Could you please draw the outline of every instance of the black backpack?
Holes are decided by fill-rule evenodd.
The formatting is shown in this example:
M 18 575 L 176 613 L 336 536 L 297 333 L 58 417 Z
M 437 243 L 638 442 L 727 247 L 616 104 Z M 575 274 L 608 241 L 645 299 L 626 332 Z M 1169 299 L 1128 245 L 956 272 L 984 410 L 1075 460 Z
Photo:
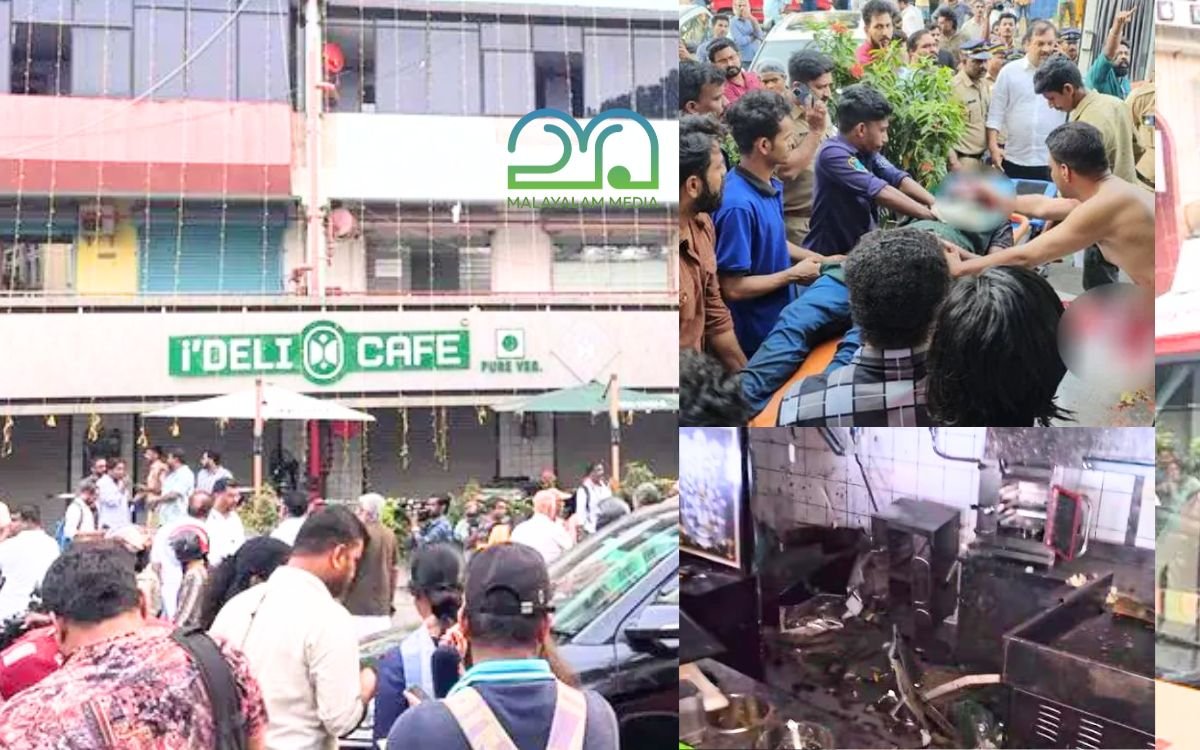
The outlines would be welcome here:
M 215 744 L 213 750 L 246 750 L 248 746 L 244 716 L 242 712 L 239 690 L 231 667 L 215 642 L 201 628 L 176 629 L 171 638 L 188 653 L 200 671 L 201 678 L 213 709 Z

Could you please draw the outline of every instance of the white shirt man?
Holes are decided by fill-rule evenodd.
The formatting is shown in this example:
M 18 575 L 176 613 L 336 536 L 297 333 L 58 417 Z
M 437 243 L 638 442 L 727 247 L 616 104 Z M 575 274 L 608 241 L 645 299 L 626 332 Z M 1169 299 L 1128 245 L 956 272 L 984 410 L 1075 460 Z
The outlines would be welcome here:
M 606 482 L 594 480 L 590 475 L 581 484 L 576 494 L 576 512 L 580 518 L 582 527 L 589 534 L 595 533 L 596 529 L 598 513 L 597 512 L 600 501 L 612 496 L 612 490 Z
M 110 473 L 100 478 L 97 482 L 97 523 L 99 527 L 114 531 L 119 530 L 132 523 L 129 502 L 123 483 L 118 483 Z
M 63 530 L 63 537 L 68 540 L 72 540 L 80 533 L 96 532 L 95 516 L 92 509 L 82 497 L 76 497 L 67 508 L 64 519 Z
M 336 750 L 337 737 L 356 728 L 366 709 L 359 695 L 360 685 L 358 645 L 352 616 L 318 577 L 305 570 L 285 565 L 275 570 L 267 582 L 239 594 L 223 607 L 209 632 L 239 647 L 246 655 L 261 686 L 270 719 L 265 746 L 285 750 Z
M 244 525 L 236 510 L 231 509 L 228 513 L 223 513 L 215 506 L 206 520 L 206 527 L 208 531 L 210 543 L 209 564 L 214 567 L 225 559 L 234 555 L 246 540 Z
M 230 471 L 221 465 L 213 464 L 213 468 L 203 467 L 196 473 L 195 477 L 196 489 L 208 492 L 213 492 L 215 483 L 220 479 L 231 479 L 232 475 Z
M 176 496 L 174 500 L 160 504 L 158 508 L 159 522 L 165 525 L 177 520 L 186 515 L 187 503 L 195 488 L 195 476 L 191 468 L 184 464 L 180 464 L 176 469 L 172 471 L 163 479 L 162 496 L 172 495 Z
M 925 28 L 925 24 L 922 12 L 914 3 L 909 2 L 901 12 L 901 27 L 903 32 L 906 37 L 910 36 L 918 30 Z
M 0 543 L 0 575 L 3 579 L 3 584 L 0 588 L 0 622 L 27 611 L 30 599 L 35 589 L 40 586 L 47 570 L 59 554 L 58 543 L 35 523 L 24 528 L 8 539 Z
M 271 537 L 287 543 L 289 545 L 294 546 L 297 535 L 307 516 L 289 517 L 280 522 L 278 526 L 271 532 Z
M 1033 81 L 1036 69 L 1026 56 L 1004 66 L 992 88 L 991 101 L 985 127 L 1008 134 L 1004 149 L 1004 161 L 1027 167 L 1044 167 L 1049 165 L 1049 154 L 1045 141 L 1052 130 L 1066 121 L 1066 114 L 1052 109 L 1044 97 L 1035 93 Z
M 516 526 L 513 530 L 510 538 L 511 542 L 523 544 L 537 550 L 548 565 L 557 560 L 571 546 L 573 541 L 569 533 L 552 518 L 558 502 L 557 492 L 543 490 L 535 495 L 534 500 L 535 511 L 532 517 Z

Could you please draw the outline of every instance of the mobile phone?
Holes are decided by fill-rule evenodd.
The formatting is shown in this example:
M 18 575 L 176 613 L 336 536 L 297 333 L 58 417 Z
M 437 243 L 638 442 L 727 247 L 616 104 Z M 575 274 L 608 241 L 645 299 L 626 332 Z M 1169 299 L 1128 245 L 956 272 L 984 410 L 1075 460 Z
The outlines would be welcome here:
M 802 107 L 806 107 L 809 105 L 811 98 L 811 90 L 806 84 L 800 83 L 796 83 L 793 87 L 793 93 L 798 105 Z

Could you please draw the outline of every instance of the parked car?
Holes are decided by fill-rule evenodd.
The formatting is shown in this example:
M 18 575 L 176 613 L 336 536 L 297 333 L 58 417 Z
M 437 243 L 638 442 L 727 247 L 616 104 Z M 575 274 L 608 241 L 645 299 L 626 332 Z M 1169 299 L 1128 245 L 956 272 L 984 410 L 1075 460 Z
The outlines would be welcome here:
M 846 26 L 855 41 L 860 43 L 867 38 L 863 28 L 861 14 L 853 11 L 816 11 L 803 13 L 793 13 L 785 17 L 769 31 L 749 67 L 754 71 L 760 70 L 766 63 L 773 62 L 780 65 L 786 70 L 788 61 L 793 53 L 814 45 L 814 25 L 837 22 Z
M 678 736 L 678 600 L 678 499 L 640 509 L 612 524 L 570 551 L 550 567 L 550 578 L 555 584 L 554 632 L 560 656 L 574 669 L 584 687 L 598 692 L 612 704 L 620 723 L 621 747 L 630 749 L 670 747 Z M 364 659 L 375 658 L 398 646 L 409 631 L 394 629 L 364 640 L 359 649 Z M 373 710 L 358 729 L 342 741 L 342 748 L 371 748 Z
M 708 37 L 711 27 L 711 20 L 714 13 L 706 7 L 700 6 L 680 6 L 680 13 L 679 22 L 680 36 L 690 53 L 695 53 L 699 45 Z

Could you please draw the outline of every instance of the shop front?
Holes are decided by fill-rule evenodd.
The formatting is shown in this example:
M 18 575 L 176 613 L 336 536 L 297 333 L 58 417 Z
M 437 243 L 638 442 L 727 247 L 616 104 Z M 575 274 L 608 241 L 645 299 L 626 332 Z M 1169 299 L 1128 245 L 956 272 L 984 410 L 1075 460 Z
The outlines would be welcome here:
M 86 315 L 63 313 L 9 314 L 0 319 L 0 337 L 15 355 L 0 361 L 0 415 L 11 420 L 0 461 L 0 500 L 44 502 L 51 518 L 62 511 L 48 497 L 70 490 L 94 455 L 124 456 L 139 476 L 144 468 L 139 454 L 146 445 L 181 446 L 195 465 L 202 450 L 216 449 L 237 478 L 250 478 L 251 446 L 250 424 L 209 420 L 166 420 L 139 416 L 169 405 L 254 387 L 256 379 L 372 412 L 377 421 L 365 428 L 337 423 L 274 423 L 266 426 L 264 454 L 268 475 L 306 483 L 330 497 L 351 497 L 368 487 L 391 496 L 416 496 L 459 489 L 466 483 L 534 477 L 551 468 L 569 485 L 581 477 L 584 463 L 608 457 L 609 415 L 499 414 L 489 407 L 517 398 L 618 376 L 621 386 L 665 394 L 677 389 L 677 361 L 661 353 L 673 352 L 676 318 L 671 309 L 622 310 L 575 307 L 548 310 L 525 306 L 397 311 L 395 306 L 299 310 L 294 306 L 215 314 L 208 309 L 155 313 L 114 310 Z M 622 413 L 623 460 L 648 461 L 658 474 L 676 474 L 675 412 Z M 51 380 L 33 374 L 55 372 Z

